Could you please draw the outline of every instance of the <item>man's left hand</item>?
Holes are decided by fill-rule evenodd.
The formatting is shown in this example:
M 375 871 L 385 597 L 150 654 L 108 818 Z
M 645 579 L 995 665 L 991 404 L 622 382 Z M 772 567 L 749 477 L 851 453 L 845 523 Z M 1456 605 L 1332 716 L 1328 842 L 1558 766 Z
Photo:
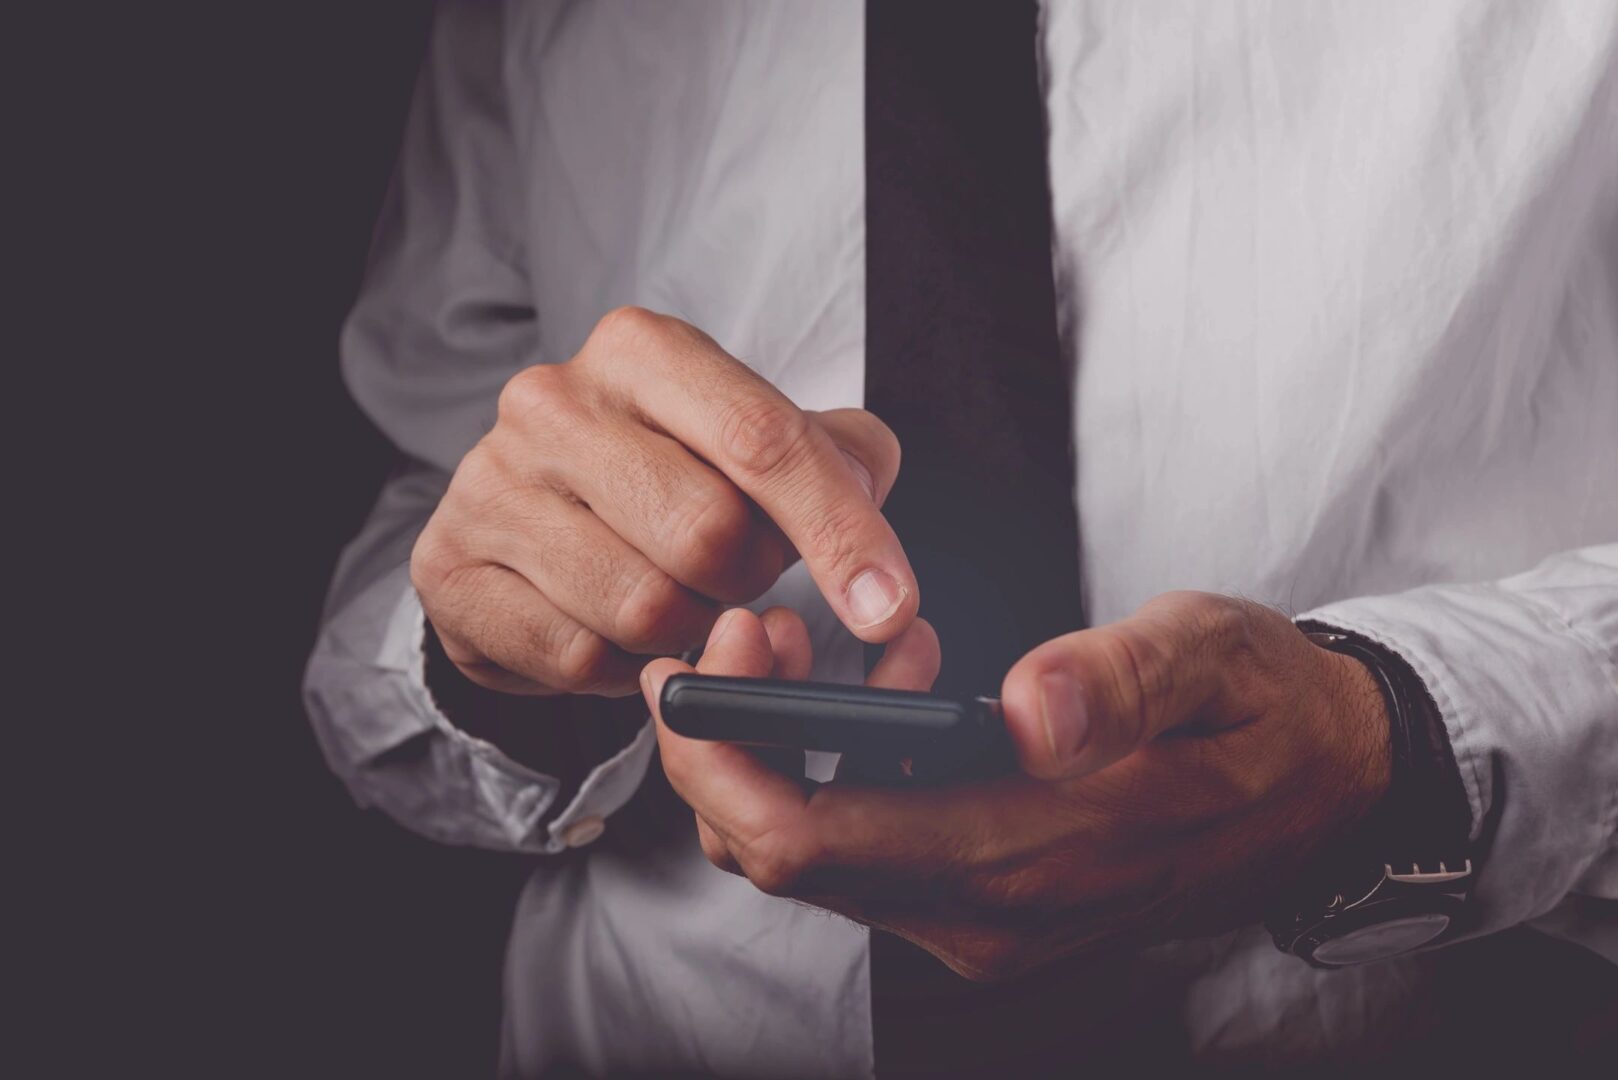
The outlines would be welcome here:
M 1157 596 L 1128 619 L 1047 641 L 1023 657 L 1006 676 L 1001 694 L 1021 772 L 944 787 L 888 788 L 837 782 L 817 785 L 782 774 L 742 747 L 686 739 L 657 724 L 664 767 L 673 786 L 695 810 L 705 852 L 718 867 L 743 874 L 768 893 L 797 898 L 906 937 L 970 979 L 1001 978 L 1095 946 L 1209 934 L 1257 920 L 1267 899 L 1292 878 L 1308 857 L 1363 816 L 1388 788 L 1390 767 L 1388 719 L 1373 677 L 1358 661 L 1314 647 L 1279 611 L 1204 592 Z M 803 677 L 810 665 L 808 637 L 796 615 L 778 608 L 761 618 L 738 608 L 718 621 L 699 669 L 714 674 Z M 897 688 L 928 689 L 938 669 L 936 636 L 920 621 L 893 643 L 872 681 Z M 662 681 L 686 666 L 662 658 L 646 666 L 641 683 L 655 716 Z

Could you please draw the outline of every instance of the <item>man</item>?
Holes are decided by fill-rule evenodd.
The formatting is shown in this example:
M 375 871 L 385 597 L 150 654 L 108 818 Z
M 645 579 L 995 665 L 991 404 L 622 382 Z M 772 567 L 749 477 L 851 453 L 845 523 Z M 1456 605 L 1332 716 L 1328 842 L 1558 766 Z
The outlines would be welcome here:
M 1199 1061 L 1372 1061 L 1421 1031 L 1448 970 L 1481 937 L 1533 920 L 1610 952 L 1618 887 L 1618 483 L 1618 11 L 1601 4 L 1292 5 L 1260 13 L 1234 5 L 791 5 L 452 5 L 440 14 L 366 284 L 344 334 L 344 369 L 356 398 L 414 464 L 394 478 L 341 563 L 307 681 L 308 706 L 329 761 L 358 797 L 428 836 L 539 856 L 515 918 L 506 970 L 505 1069 L 846 1075 L 924 1068 L 928 1043 L 1034 1069 L 1150 1042 L 1143 1014 Z M 704 645 L 702 671 L 859 681 L 874 645 L 873 684 L 1001 694 L 1020 772 L 927 789 L 804 780 L 737 748 L 684 741 L 645 717 L 677 656 Z M 658 795 L 662 772 L 697 815 Z

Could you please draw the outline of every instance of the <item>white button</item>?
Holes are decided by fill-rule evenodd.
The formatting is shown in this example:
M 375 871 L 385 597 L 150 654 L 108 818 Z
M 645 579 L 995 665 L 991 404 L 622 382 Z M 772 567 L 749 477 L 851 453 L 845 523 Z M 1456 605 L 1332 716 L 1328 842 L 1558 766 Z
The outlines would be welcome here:
M 571 823 L 562 830 L 561 838 L 568 847 L 575 848 L 587 845 L 599 839 L 605 831 L 605 821 L 601 816 L 591 815 L 581 818 Z

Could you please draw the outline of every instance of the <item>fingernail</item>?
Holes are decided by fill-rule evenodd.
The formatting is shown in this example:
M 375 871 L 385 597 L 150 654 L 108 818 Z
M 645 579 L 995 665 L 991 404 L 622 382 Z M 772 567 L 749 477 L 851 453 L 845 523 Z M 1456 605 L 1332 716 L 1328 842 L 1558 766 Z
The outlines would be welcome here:
M 888 572 L 874 569 L 865 571 L 854 579 L 847 591 L 847 601 L 855 628 L 861 629 L 877 625 L 887 620 L 896 612 L 907 593 Z
M 1056 762 L 1063 763 L 1075 757 L 1081 748 L 1087 732 L 1088 718 L 1082 689 L 1077 681 L 1065 671 L 1056 670 L 1042 674 L 1038 680 L 1041 714 L 1053 757 Z
M 848 451 L 838 448 L 845 460 L 869 499 L 873 502 L 875 501 L 874 481 L 868 468 Z

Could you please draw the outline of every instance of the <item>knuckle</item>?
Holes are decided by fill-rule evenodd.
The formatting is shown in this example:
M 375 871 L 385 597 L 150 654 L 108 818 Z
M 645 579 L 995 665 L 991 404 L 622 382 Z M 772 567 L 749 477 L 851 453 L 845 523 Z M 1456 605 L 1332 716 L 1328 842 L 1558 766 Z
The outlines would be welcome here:
M 1262 606 L 1244 600 L 1215 593 L 1187 590 L 1180 590 L 1163 594 L 1154 601 L 1162 615 L 1169 620 L 1189 639 L 1205 643 L 1207 647 L 1220 651 L 1239 648 L 1249 635 L 1256 614 Z
M 491 440 L 485 438 L 463 457 L 452 479 L 450 490 L 446 498 L 446 510 L 453 507 L 456 518 L 462 522 L 484 516 L 481 510 L 487 503 L 504 498 L 518 482 L 508 469 L 500 452 L 491 444 Z
M 1104 653 L 1118 689 L 1122 714 L 1118 719 L 1127 729 L 1122 734 L 1131 739 L 1143 738 L 1150 730 L 1155 707 L 1172 694 L 1174 687 L 1174 666 L 1155 636 L 1124 626 L 1105 638 Z
M 516 671 L 526 670 L 520 650 L 514 648 L 514 643 L 522 640 L 524 627 L 499 601 L 497 593 L 499 582 L 498 575 L 487 573 L 465 573 L 458 576 L 454 587 L 458 595 L 453 607 L 459 614 L 466 639 L 483 657 Z
M 744 860 L 747 876 L 760 891 L 773 896 L 792 896 L 799 891 L 813 863 L 810 853 L 801 846 L 776 839 L 772 842 L 755 844 Z
M 865 410 L 858 410 L 858 414 L 864 418 L 863 422 L 869 428 L 869 438 L 875 443 L 874 448 L 883 460 L 892 462 L 896 466 L 901 457 L 901 445 L 899 439 L 889 425 L 875 414 Z
M 806 446 L 810 437 L 811 425 L 806 415 L 791 405 L 760 395 L 748 395 L 727 405 L 719 418 L 718 442 L 720 451 L 727 463 L 743 475 L 759 479 L 769 479 L 780 474 L 796 460 Z
M 857 411 L 869 427 L 872 435 L 881 445 L 883 449 L 896 455 L 900 449 L 899 440 L 889 425 L 873 412 L 862 409 Z
M 615 630 L 619 643 L 633 652 L 647 652 L 662 651 L 657 647 L 669 642 L 672 618 L 678 610 L 684 598 L 677 583 L 653 567 L 624 595 L 614 620 Z
M 600 318 L 591 332 L 589 340 L 591 345 L 604 348 L 610 353 L 644 344 L 665 333 L 670 319 L 642 307 L 627 305 L 612 309 Z
M 1204 625 L 1209 630 L 1211 646 L 1221 654 L 1248 654 L 1254 652 L 1262 631 L 1272 618 L 1279 618 L 1288 632 L 1292 631 L 1291 621 L 1277 611 L 1255 602 L 1217 596 L 1218 603 L 1204 608 Z
M 465 558 L 458 545 L 451 543 L 440 529 L 434 528 L 431 523 L 418 538 L 412 550 L 409 569 L 411 584 L 421 596 L 432 596 L 444 590 L 454 575 L 465 563 Z
M 880 506 L 889 495 L 899 471 L 902 456 L 899 440 L 891 428 L 875 414 L 863 409 L 848 408 L 810 414 L 817 426 L 826 432 L 838 447 L 858 461 L 869 473 L 874 501 Z
M 680 540 L 684 568 L 700 580 L 723 578 L 742 556 L 752 531 L 752 515 L 735 491 L 727 485 L 707 492 L 692 500 L 675 527 Z
M 583 693 L 598 687 L 607 677 L 610 669 L 611 645 L 599 635 L 585 627 L 579 626 L 569 636 L 555 655 L 556 681 L 557 688 L 572 693 Z
M 567 368 L 558 364 L 538 364 L 519 371 L 508 380 L 500 392 L 497 403 L 497 418 L 502 423 L 520 423 L 535 417 L 554 413 L 564 406 L 567 394 L 563 384 L 567 377 Z
M 849 508 L 833 504 L 810 516 L 804 525 L 804 551 L 817 553 L 835 575 L 849 569 L 859 556 L 860 523 L 856 512 Z
M 734 873 L 736 868 L 727 845 L 712 830 L 705 828 L 699 831 L 700 843 L 704 855 L 713 866 L 727 872 Z

